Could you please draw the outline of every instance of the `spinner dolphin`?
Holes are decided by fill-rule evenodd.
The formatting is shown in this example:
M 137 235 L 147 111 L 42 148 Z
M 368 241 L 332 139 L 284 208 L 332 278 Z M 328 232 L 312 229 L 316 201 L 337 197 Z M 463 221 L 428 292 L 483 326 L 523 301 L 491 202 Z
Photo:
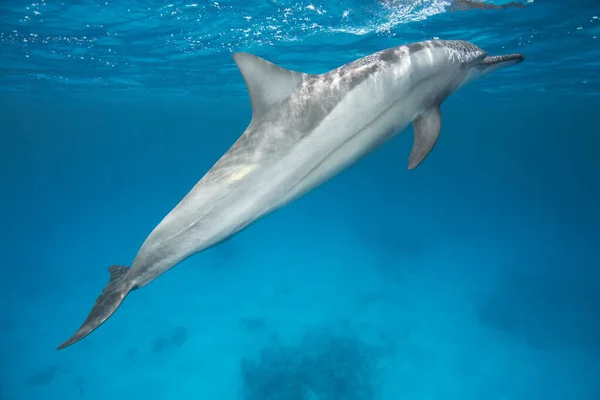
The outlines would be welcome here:
M 252 106 L 251 122 L 243 134 L 181 201 L 152 231 L 139 250 L 130 268 L 119 264 L 109 267 L 110 279 L 83 324 L 59 349 L 69 346 L 87 336 L 111 316 L 131 291 L 143 287 L 188 257 L 223 242 L 262 217 L 286 205 L 339 173 L 412 124 L 414 132 L 414 143 L 408 159 L 408 169 L 414 169 L 427 157 L 439 137 L 441 125 L 440 105 L 451 94 L 468 82 L 501 68 L 517 64 L 524 60 L 523 54 L 492 56 L 470 42 L 434 40 L 403 45 L 377 52 L 322 74 L 310 74 L 288 70 L 249 53 L 236 53 L 232 56 L 246 83 Z

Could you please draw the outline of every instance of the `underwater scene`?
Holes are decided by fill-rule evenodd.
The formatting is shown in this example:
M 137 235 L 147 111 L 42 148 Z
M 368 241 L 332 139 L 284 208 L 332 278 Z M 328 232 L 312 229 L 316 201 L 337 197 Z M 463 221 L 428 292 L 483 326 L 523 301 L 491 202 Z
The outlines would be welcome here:
M 0 8 L 0 400 L 600 400 L 600 169 L 596 149 L 600 144 L 600 3 L 596 0 L 346 0 L 335 2 L 299 0 L 195 1 L 147 0 L 4 0 Z

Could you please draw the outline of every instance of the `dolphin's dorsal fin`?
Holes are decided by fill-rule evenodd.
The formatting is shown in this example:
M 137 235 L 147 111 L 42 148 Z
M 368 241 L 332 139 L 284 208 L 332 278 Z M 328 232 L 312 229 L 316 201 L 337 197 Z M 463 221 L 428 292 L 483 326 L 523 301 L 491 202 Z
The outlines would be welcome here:
M 259 118 L 266 113 L 271 106 L 279 102 L 288 96 L 307 79 L 311 77 L 311 75 L 283 68 L 250 53 L 238 52 L 233 54 L 233 58 L 239 69 L 247 86 L 251 102 L 253 119 Z
M 415 168 L 424 160 L 434 147 L 439 137 L 441 128 L 441 113 L 440 106 L 438 105 L 429 108 L 413 121 L 414 143 L 409 158 L 409 164 L 408 169 L 411 170 Z

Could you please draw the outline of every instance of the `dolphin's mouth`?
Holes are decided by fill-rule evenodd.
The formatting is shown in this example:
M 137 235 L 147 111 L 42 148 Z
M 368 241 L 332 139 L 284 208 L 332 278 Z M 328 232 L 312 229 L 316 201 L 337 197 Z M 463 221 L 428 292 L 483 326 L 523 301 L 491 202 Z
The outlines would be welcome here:
M 511 62 L 511 64 L 515 64 L 521 62 L 525 59 L 524 55 L 520 53 L 513 54 L 496 56 L 487 56 L 482 60 L 480 64 L 488 66 L 500 63 Z
M 480 76 L 486 75 L 494 71 L 507 67 L 521 63 L 525 59 L 524 55 L 519 53 L 514 54 L 494 56 L 487 56 L 478 64 L 473 68 L 481 74 Z

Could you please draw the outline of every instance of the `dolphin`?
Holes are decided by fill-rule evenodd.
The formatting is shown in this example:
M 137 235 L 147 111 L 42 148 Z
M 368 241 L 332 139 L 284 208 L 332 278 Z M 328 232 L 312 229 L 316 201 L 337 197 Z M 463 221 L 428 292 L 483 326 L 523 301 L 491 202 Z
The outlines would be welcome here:
M 413 170 L 426 158 L 438 140 L 441 126 L 440 104 L 450 95 L 468 82 L 501 68 L 517 64 L 524 60 L 523 54 L 491 56 L 474 44 L 464 41 L 431 40 L 403 45 L 379 51 L 322 74 L 309 74 L 283 68 L 252 54 L 237 51 L 233 56 L 247 87 L 252 107 L 251 121 L 244 133 L 154 229 L 143 243 L 130 267 L 115 265 L 109 267 L 110 278 L 81 327 L 57 349 L 62 349 L 84 338 L 106 321 L 116 310 L 131 291 L 145 286 L 188 257 L 223 242 L 261 218 L 284 206 L 333 177 L 412 124 L 414 133 L 413 147 L 408 158 L 408 169 Z

